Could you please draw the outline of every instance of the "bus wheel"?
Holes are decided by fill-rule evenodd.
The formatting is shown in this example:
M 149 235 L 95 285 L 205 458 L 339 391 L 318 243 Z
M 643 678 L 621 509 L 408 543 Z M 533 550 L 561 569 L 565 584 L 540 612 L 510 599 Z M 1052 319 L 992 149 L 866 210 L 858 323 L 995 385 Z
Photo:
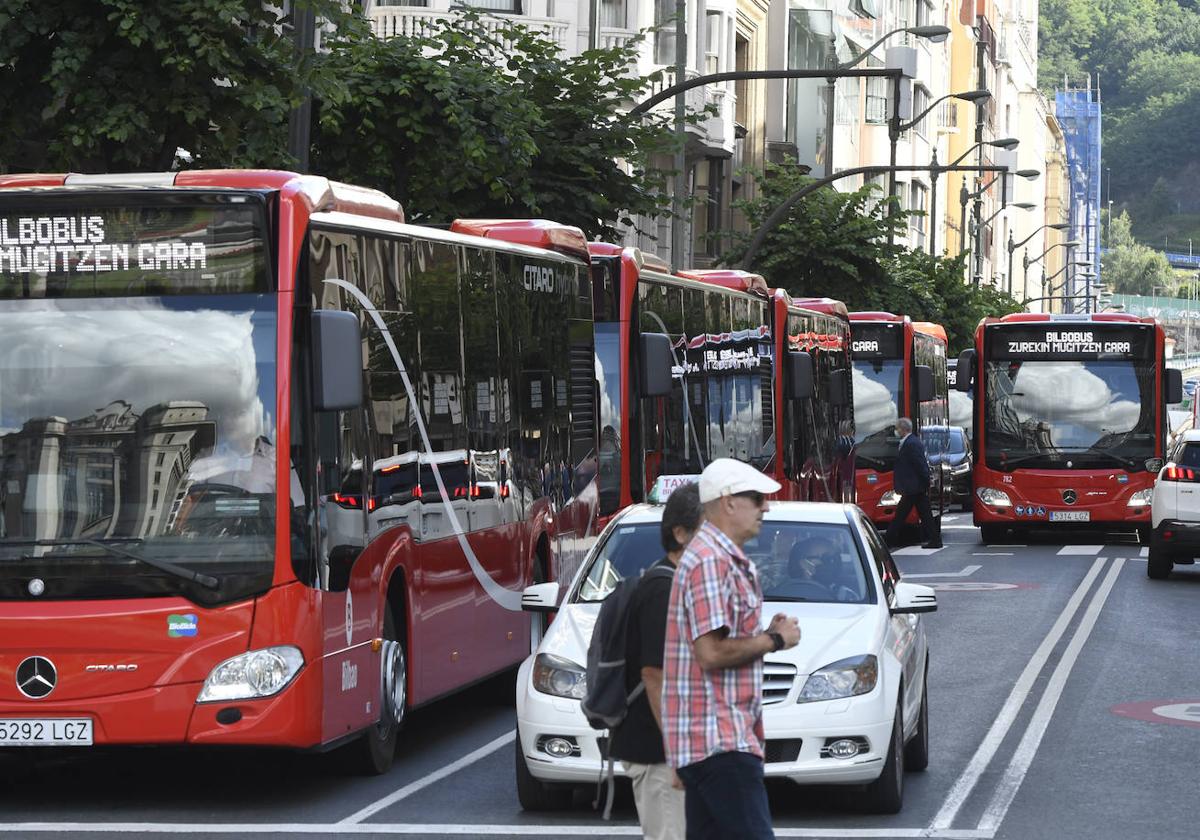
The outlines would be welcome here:
M 390 607 L 385 607 L 383 646 L 381 653 L 380 718 L 378 723 L 369 727 L 359 739 L 345 748 L 348 769 L 359 775 L 382 775 L 390 769 L 394 761 L 399 733 L 405 720 L 407 704 L 407 661 L 403 642 L 398 637 Z
M 980 535 L 981 543 L 985 545 L 1002 542 L 1006 535 L 1007 527 L 1003 525 L 988 524 L 984 524 L 980 526 Z

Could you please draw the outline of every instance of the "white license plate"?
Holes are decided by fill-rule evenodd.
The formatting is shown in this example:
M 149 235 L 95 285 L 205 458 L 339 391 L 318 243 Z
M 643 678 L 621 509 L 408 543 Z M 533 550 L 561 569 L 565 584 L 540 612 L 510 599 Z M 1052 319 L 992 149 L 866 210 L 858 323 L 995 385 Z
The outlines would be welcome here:
M 91 746 L 93 742 L 93 721 L 88 719 L 24 718 L 0 718 L 0 747 L 41 746 Z
M 1090 511 L 1051 511 L 1049 514 L 1049 520 L 1053 522 L 1090 522 Z

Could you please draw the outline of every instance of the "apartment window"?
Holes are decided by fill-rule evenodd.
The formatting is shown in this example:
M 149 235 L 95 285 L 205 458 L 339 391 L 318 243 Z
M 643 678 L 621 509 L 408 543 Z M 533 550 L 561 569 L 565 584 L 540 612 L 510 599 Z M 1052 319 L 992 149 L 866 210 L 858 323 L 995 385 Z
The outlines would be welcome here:
M 705 73 L 712 74 L 719 72 L 719 66 L 720 46 L 722 38 L 722 17 L 720 12 L 709 10 L 706 14 L 706 38 Z
M 523 0 L 458 0 L 462 5 L 496 14 L 513 14 L 518 15 L 523 14 Z
M 909 184 L 909 210 L 923 215 L 914 215 L 909 217 L 909 226 L 916 239 L 915 245 L 919 248 L 924 247 L 925 242 L 926 230 L 927 194 L 928 190 L 924 184 L 914 181 Z
M 654 44 L 655 52 L 655 63 L 662 65 L 671 65 L 675 63 L 676 40 L 675 7 L 675 0 L 655 0 L 655 14 L 654 23 L 656 28 Z
M 883 0 L 853 0 L 852 5 L 853 10 L 860 16 L 879 19 Z
M 916 26 L 923 26 L 930 25 L 933 18 L 933 13 L 932 4 L 921 0 L 916 0 L 915 5 Z
M 888 86 L 893 82 L 889 79 L 884 77 L 872 77 L 867 79 L 867 85 L 865 107 L 865 120 L 868 124 L 881 125 L 886 124 L 888 120 Z
M 735 119 L 738 125 L 749 127 L 749 109 L 750 83 L 746 80 L 736 80 L 735 85 Z M 750 69 L 749 58 L 750 41 L 735 33 L 735 66 L 737 71 L 745 71 Z
M 619 29 L 627 29 L 627 7 L 626 0 L 601 0 L 600 15 L 600 28 Z
M 913 87 L 913 111 L 914 115 L 923 113 L 929 106 L 930 102 L 930 96 L 928 91 L 924 88 L 918 85 Z M 923 116 L 916 124 L 915 129 L 918 135 L 925 137 L 927 133 L 927 116 Z

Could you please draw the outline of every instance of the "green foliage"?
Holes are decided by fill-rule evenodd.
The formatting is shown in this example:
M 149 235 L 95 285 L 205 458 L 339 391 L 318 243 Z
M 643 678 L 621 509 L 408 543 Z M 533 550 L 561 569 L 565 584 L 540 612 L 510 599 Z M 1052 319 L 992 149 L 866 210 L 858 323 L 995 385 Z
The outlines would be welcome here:
M 419 38 L 342 39 L 321 62 L 326 76 L 340 83 L 321 98 L 314 147 L 314 167 L 326 175 L 384 189 L 403 203 L 412 217 L 433 222 L 480 216 L 542 216 L 581 227 L 589 236 L 619 237 L 619 225 L 637 214 L 656 215 L 664 211 L 663 180 L 667 174 L 649 165 L 654 156 L 674 151 L 673 135 L 664 117 L 630 118 L 620 107 L 643 96 L 650 79 L 628 75 L 638 45 L 588 51 L 573 60 L 565 57 L 554 42 L 515 23 L 489 21 L 485 28 L 475 13 L 441 22 Z
M 282 165 L 280 150 L 285 147 L 288 112 L 310 78 L 311 67 L 294 68 L 290 36 L 279 27 L 278 15 L 259 0 L 174 0 L 165 3 L 135 0 L 0 0 L 0 113 L 5 124 L 0 134 L 0 168 L 29 171 L 79 171 L 168 170 L 179 147 L 190 151 L 197 166 Z M 341 5 L 335 0 L 303 0 L 328 20 L 342 20 Z
M 1176 280 L 1175 275 L 1165 256 L 1160 252 L 1136 242 L 1132 237 L 1130 219 L 1127 213 L 1123 212 L 1110 219 L 1109 245 L 1102 262 L 1102 276 L 1108 288 L 1115 293 L 1145 295 L 1151 294 L 1154 286 L 1174 287 Z
M 890 199 L 877 200 L 876 187 L 868 185 L 852 193 L 842 193 L 826 186 L 798 201 L 782 224 L 766 237 L 752 270 L 763 274 L 770 285 L 785 288 L 794 296 L 827 296 L 844 301 L 850 310 L 887 310 L 942 324 L 946 328 L 952 350 L 968 346 L 981 317 L 1020 311 L 1019 302 L 988 285 L 978 289 L 964 282 L 964 258 L 944 258 L 887 243 L 889 231 L 897 240 L 906 236 L 908 213 L 898 210 Z M 761 192 L 756 200 L 739 204 L 754 231 L 785 199 L 814 181 L 790 166 L 768 165 L 767 176 L 758 178 Z M 748 235 L 725 231 L 734 243 L 721 262 L 737 266 L 745 255 Z

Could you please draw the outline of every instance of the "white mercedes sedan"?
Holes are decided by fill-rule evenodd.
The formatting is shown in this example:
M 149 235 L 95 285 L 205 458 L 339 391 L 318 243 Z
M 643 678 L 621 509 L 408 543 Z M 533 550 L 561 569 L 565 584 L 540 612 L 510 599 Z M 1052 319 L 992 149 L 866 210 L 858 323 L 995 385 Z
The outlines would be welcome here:
M 766 739 L 766 775 L 801 783 L 863 785 L 858 801 L 867 812 L 894 813 L 902 807 L 905 770 L 923 770 L 928 762 L 927 639 L 922 614 L 936 610 L 936 596 L 930 587 L 903 582 L 886 546 L 864 513 L 853 505 L 772 501 L 759 536 L 744 547 L 758 570 L 764 593 L 763 620 L 780 611 L 798 617 L 803 636 L 797 647 L 766 656 L 762 696 Z M 517 682 L 516 774 L 520 803 L 527 811 L 557 808 L 570 804 L 573 786 L 594 785 L 601 775 L 605 733 L 590 728 L 581 711 L 587 650 L 601 602 L 620 578 L 637 574 L 664 555 L 659 542 L 660 506 L 636 505 L 614 517 L 558 604 L 560 586 L 554 583 L 531 586 L 524 592 L 525 609 L 558 612 L 535 653 L 521 665 Z

